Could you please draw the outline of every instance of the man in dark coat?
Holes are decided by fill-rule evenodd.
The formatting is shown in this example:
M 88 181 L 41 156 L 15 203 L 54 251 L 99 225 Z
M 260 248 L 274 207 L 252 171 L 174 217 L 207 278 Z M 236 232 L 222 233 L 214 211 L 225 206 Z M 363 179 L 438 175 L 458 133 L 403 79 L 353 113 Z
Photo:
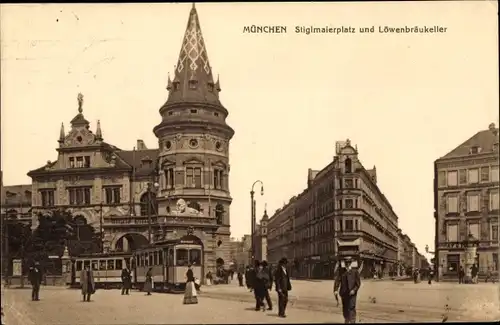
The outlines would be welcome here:
M 264 297 L 268 306 L 268 310 L 272 310 L 272 301 L 270 297 L 269 291 L 272 290 L 273 278 L 273 276 L 272 271 L 267 262 L 268 261 L 262 261 L 262 264 L 264 272 L 266 272 L 268 276 L 268 280 L 265 292 L 265 296 Z
M 286 314 L 285 314 L 288 301 L 288 292 L 292 289 L 287 267 L 288 262 L 286 258 L 282 258 L 279 262 L 278 266 L 276 270 L 274 278 L 275 278 L 275 287 L 278 294 L 278 317 L 286 317 Z
M 40 287 L 42 280 L 42 274 L 39 263 L 35 262 L 34 266 L 30 268 L 29 275 L 29 279 L 31 283 L 32 287 L 32 301 L 39 301 L 39 295 Z
M 252 278 L 252 272 L 253 270 L 251 266 L 247 266 L 246 268 L 245 275 L 245 283 L 248 289 L 252 289 L 252 281 L 251 276 Z
M 334 292 L 335 296 L 340 295 L 342 303 L 343 311 L 343 315 L 346 323 L 356 323 L 356 305 L 357 293 L 359 289 L 361 284 L 360 277 L 359 273 L 357 269 L 351 269 L 351 263 L 352 261 L 350 257 L 347 257 L 344 262 L 345 264 L 345 271 L 340 271 L 335 280 L 334 285 Z
M 124 295 L 129 295 L 129 290 L 131 287 L 132 278 L 131 277 L 131 272 L 128 267 L 128 264 L 122 271 L 121 275 L 122 285 L 122 289 L 121 294 Z

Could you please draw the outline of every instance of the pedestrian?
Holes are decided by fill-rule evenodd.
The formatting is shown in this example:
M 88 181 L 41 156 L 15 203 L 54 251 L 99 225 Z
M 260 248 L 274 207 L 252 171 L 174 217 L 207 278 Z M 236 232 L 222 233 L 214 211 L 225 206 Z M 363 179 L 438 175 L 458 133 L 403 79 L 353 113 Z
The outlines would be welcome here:
M 434 272 L 431 266 L 429 266 L 428 271 L 428 284 L 431 285 L 432 283 L 433 278 L 434 274 Z
M 268 310 L 272 310 L 272 306 L 273 306 L 271 298 L 269 293 L 272 288 L 273 280 L 273 276 L 271 268 L 268 264 L 267 261 L 262 261 L 263 269 L 265 270 L 263 271 L 267 273 L 267 283 L 264 297 L 268 306 Z
M 129 265 L 126 265 L 121 274 L 122 285 L 122 289 L 121 294 L 124 295 L 129 295 L 129 289 L 131 289 L 131 285 L 132 279 L 131 272 L 128 266 Z
M 465 275 L 465 272 L 463 267 L 462 264 L 459 268 L 458 275 L 459 284 L 463 284 Z
M 39 262 L 34 262 L 34 266 L 30 267 L 29 276 L 29 281 L 31 282 L 32 288 L 32 301 L 39 301 L 39 295 L 40 287 L 42 280 L 42 274 Z
M 80 276 L 81 286 L 81 290 L 83 297 L 83 301 L 90 302 L 91 295 L 95 293 L 95 288 L 94 275 L 92 270 L 91 270 L 89 265 L 86 265 L 82 271 L 81 272 Z
M 213 276 L 211 271 L 209 270 L 206 275 L 206 282 L 209 287 L 212 284 Z
M 477 283 L 478 275 L 478 266 L 475 264 L 474 263 L 471 269 L 471 271 L 472 283 L 476 284 Z
M 254 286 L 254 292 L 255 296 L 256 304 L 255 310 L 258 311 L 262 309 L 264 311 L 265 309 L 264 300 L 266 296 L 266 292 L 268 291 L 269 283 L 269 275 L 262 262 L 260 262 L 256 268 L 256 272 Z
M 351 257 L 346 257 L 344 261 L 345 265 L 345 270 L 340 271 L 334 282 L 334 294 L 340 296 L 342 302 L 343 316 L 346 323 L 356 323 L 356 307 L 357 293 L 359 289 L 361 284 L 360 277 L 358 270 L 351 267 L 352 261 Z
M 150 267 L 147 272 L 145 278 L 144 291 L 148 294 L 146 295 L 150 296 L 154 285 L 153 280 L 153 269 L 154 268 Z
M 188 264 L 188 269 L 185 275 L 186 277 L 186 285 L 184 297 L 183 304 L 198 304 L 197 293 L 195 286 L 195 280 L 193 271 L 190 264 L 189 266 Z
M 286 314 L 285 314 L 288 301 L 288 293 L 292 288 L 288 272 L 287 267 L 288 262 L 286 258 L 282 258 L 279 263 L 274 276 L 275 282 L 275 288 L 278 295 L 278 317 L 286 317 Z
M 253 269 L 249 266 L 246 267 L 245 276 L 245 284 L 248 290 L 249 289 L 251 291 L 253 290 L 252 283 L 252 279 Z
M 237 276 L 240 288 L 241 287 L 245 286 L 243 284 L 243 273 L 240 271 L 238 271 Z

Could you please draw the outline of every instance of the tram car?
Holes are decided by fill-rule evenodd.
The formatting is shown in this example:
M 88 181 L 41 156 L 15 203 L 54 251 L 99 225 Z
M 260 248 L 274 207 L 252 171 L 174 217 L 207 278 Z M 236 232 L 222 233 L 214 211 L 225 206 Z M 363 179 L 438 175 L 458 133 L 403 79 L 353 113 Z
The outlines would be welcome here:
M 203 245 L 201 241 L 198 237 L 192 235 L 188 235 L 176 240 L 171 240 L 158 242 L 151 246 L 138 249 L 133 252 L 133 280 L 139 289 L 144 287 L 147 272 L 151 268 L 153 277 L 153 287 L 155 291 L 164 291 L 176 293 L 185 291 L 186 278 L 185 276 L 188 269 L 188 265 L 190 265 L 198 286 L 201 285 L 201 281 L 204 273 L 203 254 Z
M 72 271 L 71 269 L 72 276 L 70 285 L 74 287 L 80 287 L 80 273 L 86 266 L 90 266 L 93 271 L 96 288 L 102 288 L 106 289 L 117 288 L 121 288 L 122 283 L 121 276 L 122 270 L 128 265 L 130 266 L 132 255 L 131 253 L 112 253 L 108 254 L 102 254 L 84 255 L 76 257 L 72 260 Z

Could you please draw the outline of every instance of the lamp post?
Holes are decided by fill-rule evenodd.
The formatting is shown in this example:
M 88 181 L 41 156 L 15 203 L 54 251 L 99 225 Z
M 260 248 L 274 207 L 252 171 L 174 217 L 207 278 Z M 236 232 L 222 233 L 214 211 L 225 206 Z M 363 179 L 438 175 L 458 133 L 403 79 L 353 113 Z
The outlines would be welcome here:
M 147 191 L 148 197 L 147 207 L 148 223 L 148 241 L 150 245 L 152 242 L 152 202 L 153 204 L 152 198 L 153 188 L 155 191 L 159 188 L 159 184 L 155 182 L 153 183 L 148 183 Z M 156 196 L 156 191 L 155 193 Z
M 255 251 L 255 245 L 254 247 L 255 242 L 254 235 L 255 237 L 256 216 L 255 206 L 254 193 L 255 195 L 254 188 L 257 183 L 260 183 L 261 187 L 261 195 L 262 197 L 264 193 L 263 182 L 259 180 L 258 180 L 253 183 L 250 193 L 251 203 L 251 255 L 250 253 L 251 257 L 250 265 L 253 263 Z

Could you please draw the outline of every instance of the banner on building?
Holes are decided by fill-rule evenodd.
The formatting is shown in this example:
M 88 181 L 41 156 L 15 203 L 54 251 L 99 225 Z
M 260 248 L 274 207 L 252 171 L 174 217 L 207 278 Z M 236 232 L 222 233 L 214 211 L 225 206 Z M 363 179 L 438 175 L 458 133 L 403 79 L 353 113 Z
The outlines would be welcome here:
M 13 276 L 21 276 L 22 274 L 22 260 L 18 259 L 14 259 L 16 260 L 13 260 Z

